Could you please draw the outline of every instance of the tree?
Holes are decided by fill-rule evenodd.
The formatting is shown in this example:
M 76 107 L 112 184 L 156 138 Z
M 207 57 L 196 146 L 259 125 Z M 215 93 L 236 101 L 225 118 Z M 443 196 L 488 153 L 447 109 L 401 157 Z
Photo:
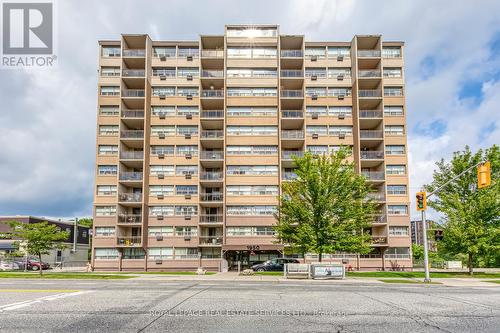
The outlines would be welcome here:
M 354 163 L 346 161 L 351 152 L 344 147 L 330 155 L 315 156 L 307 152 L 303 158 L 294 158 L 297 167 L 295 171 L 297 178 L 282 185 L 282 191 L 275 230 L 279 239 L 301 253 L 312 252 L 317 253 L 321 262 L 323 253 L 332 253 L 336 251 L 344 251 L 354 253 L 368 253 L 371 249 L 371 235 L 364 230 L 370 226 L 371 215 L 374 211 L 374 204 L 366 198 L 370 190 L 365 178 L 355 172 Z
M 498 178 L 500 171 L 500 151 L 497 145 L 485 150 L 480 150 L 473 154 L 468 146 L 464 151 L 454 153 L 452 160 L 448 164 L 443 160 L 436 163 L 437 167 L 433 175 L 433 182 L 425 187 L 426 191 L 431 192 L 446 182 L 472 166 L 484 160 L 490 161 L 492 173 L 492 184 L 488 187 L 477 190 L 477 177 L 476 170 L 472 170 L 447 185 L 433 197 L 429 204 L 433 208 L 444 215 L 443 239 L 438 245 L 442 251 L 457 255 L 462 254 L 467 256 L 467 265 L 470 275 L 473 275 L 473 266 L 478 257 L 500 251 L 500 185 Z
M 78 219 L 78 224 L 85 227 L 92 228 L 93 224 L 93 219 L 89 217 L 84 217 L 86 218 L 82 218 Z
M 60 231 L 56 225 L 45 222 L 35 223 L 23 223 L 16 221 L 12 221 L 8 223 L 11 227 L 13 236 L 18 239 L 14 244 L 17 249 L 23 247 L 27 253 L 38 257 L 40 264 L 42 261 L 41 256 L 44 254 L 48 254 L 51 249 L 60 249 L 64 248 L 63 242 L 68 240 L 69 233 L 65 231 Z M 40 268 L 40 277 L 43 273 L 41 267 Z

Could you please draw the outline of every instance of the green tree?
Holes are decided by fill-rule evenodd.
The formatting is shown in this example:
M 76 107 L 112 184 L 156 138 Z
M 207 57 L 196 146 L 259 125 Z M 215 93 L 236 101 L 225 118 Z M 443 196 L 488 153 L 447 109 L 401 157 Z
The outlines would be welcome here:
M 454 153 L 452 160 L 448 164 L 443 160 L 436 163 L 437 167 L 433 175 L 433 182 L 425 187 L 426 191 L 431 192 L 468 168 L 484 160 L 490 161 L 492 173 L 492 184 L 488 187 L 477 190 L 477 175 L 476 170 L 472 170 L 447 185 L 433 197 L 429 204 L 433 208 L 444 215 L 443 239 L 438 245 L 442 251 L 457 255 L 462 254 L 467 256 L 467 266 L 469 270 L 469 274 L 473 275 L 473 267 L 479 256 L 500 252 L 500 185 L 498 178 L 500 171 L 500 151 L 498 146 L 494 145 L 493 147 L 473 153 L 467 146 L 464 151 Z
M 370 188 L 365 178 L 355 172 L 354 163 L 346 161 L 351 152 L 344 147 L 331 155 L 315 156 L 307 152 L 303 158 L 294 158 L 297 178 L 282 185 L 282 191 L 275 230 L 279 239 L 293 249 L 302 253 L 311 252 L 317 253 L 321 262 L 323 253 L 332 253 L 336 251 L 344 251 L 354 253 L 368 253 L 371 249 L 371 235 L 364 230 L 370 226 L 371 216 L 374 212 L 374 204 L 367 198 Z
M 423 245 L 416 244 L 412 244 L 412 250 L 413 258 L 414 262 L 418 262 L 423 260 L 424 256 L 424 252 Z
M 16 221 L 12 221 L 8 223 L 12 229 L 13 238 L 20 239 L 14 243 L 17 249 L 23 248 L 27 253 L 38 257 L 40 264 L 42 261 L 41 256 L 44 254 L 48 254 L 51 249 L 61 249 L 65 247 L 63 242 L 67 240 L 69 233 L 65 231 L 60 231 L 56 225 L 45 222 L 35 223 L 23 223 Z M 41 277 L 43 273 L 41 268 L 39 271 Z
M 82 218 L 78 219 L 78 224 L 85 227 L 92 228 L 93 224 L 93 219 L 89 217 L 84 217 L 86 218 Z

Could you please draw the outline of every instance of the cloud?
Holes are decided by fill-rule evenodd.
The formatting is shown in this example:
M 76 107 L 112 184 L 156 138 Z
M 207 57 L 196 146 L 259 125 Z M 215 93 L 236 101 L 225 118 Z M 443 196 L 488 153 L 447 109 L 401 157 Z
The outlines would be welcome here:
M 500 2 L 492 0 L 481 1 L 480 7 L 473 1 L 341 1 L 321 0 L 265 1 L 261 0 L 236 3 L 228 0 L 199 1 L 177 0 L 168 2 L 119 0 L 105 2 L 95 0 L 86 2 L 58 1 L 58 67 L 52 70 L 0 71 L 0 99 L 2 103 L 0 141 L 0 214 L 32 214 L 52 216 L 91 215 L 95 152 L 95 127 L 97 91 L 97 39 L 118 39 L 121 33 L 150 33 L 154 38 L 197 40 L 199 34 L 223 34 L 224 24 L 244 23 L 278 23 L 283 34 L 304 34 L 307 40 L 351 40 L 354 34 L 382 34 L 385 40 L 402 40 L 406 42 L 406 69 L 411 198 L 419 187 L 430 180 L 434 162 L 469 144 L 475 149 L 500 142 L 498 106 L 500 102 L 499 68 Z

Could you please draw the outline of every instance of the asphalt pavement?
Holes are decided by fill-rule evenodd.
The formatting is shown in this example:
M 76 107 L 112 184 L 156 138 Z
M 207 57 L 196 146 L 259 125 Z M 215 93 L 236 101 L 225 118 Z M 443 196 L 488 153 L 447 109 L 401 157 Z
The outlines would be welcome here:
M 399 332 L 498 332 L 500 325 L 500 287 L 496 285 L 485 287 L 454 287 L 439 285 L 430 285 L 339 283 L 303 283 L 299 281 L 280 282 L 264 281 L 179 281 L 161 280 L 41 280 L 1 279 L 0 284 L 0 332 Z

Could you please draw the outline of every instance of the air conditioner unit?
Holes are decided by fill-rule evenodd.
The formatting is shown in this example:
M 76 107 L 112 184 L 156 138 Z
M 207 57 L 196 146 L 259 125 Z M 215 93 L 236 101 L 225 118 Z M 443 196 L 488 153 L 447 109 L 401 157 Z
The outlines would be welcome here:
M 159 97 L 160 100 L 163 100 L 167 97 L 163 94 L 160 94 Z
M 160 75 L 160 80 L 166 80 L 166 75 Z
M 158 194 L 157 197 L 157 199 L 162 200 L 160 199 L 164 199 L 164 195 L 162 194 Z
M 337 61 L 343 61 L 344 60 L 344 56 L 339 55 L 338 57 L 337 55 Z
M 193 76 L 191 75 L 187 75 L 187 77 L 186 77 L 188 81 L 192 81 L 193 80 Z
M 186 114 L 186 119 L 192 119 L 193 115 L 191 114 Z
M 339 133 L 339 139 L 345 139 L 345 133 Z
M 345 97 L 345 95 L 341 94 L 342 95 L 338 95 L 338 99 L 341 100 L 343 100 Z
M 191 215 L 184 215 L 184 219 L 187 220 L 191 220 Z
M 191 236 L 189 235 L 185 235 L 184 238 L 185 241 L 190 241 L 191 240 Z
M 164 177 L 165 177 L 163 173 L 158 173 L 160 174 L 157 174 L 158 179 L 164 179 Z
M 312 136 L 313 139 L 318 139 L 319 138 L 319 134 L 317 133 L 313 133 Z
M 314 81 L 318 79 L 318 76 L 316 75 L 312 75 L 311 77 L 311 81 L 312 80 Z
M 163 236 L 161 235 L 156 235 L 156 240 L 158 241 L 162 241 L 163 240 Z
M 191 195 L 190 194 L 186 194 L 185 197 L 185 199 L 189 200 L 190 198 L 191 200 Z
M 165 56 L 161 56 L 160 59 L 162 61 L 166 61 L 167 57 Z
M 343 113 L 339 113 L 338 118 L 339 119 L 345 119 L 345 114 Z
M 162 264 L 162 260 L 160 259 L 156 259 L 155 262 L 155 264 Z
M 187 56 L 187 61 L 193 61 L 193 56 Z
M 192 175 L 190 173 L 186 173 L 188 174 L 185 174 L 185 179 L 192 179 Z
M 165 119 L 166 118 L 166 114 L 164 113 L 159 113 L 159 119 Z
M 318 99 L 318 95 L 317 94 L 313 94 L 312 96 L 312 100 L 317 100 Z
M 157 215 L 157 220 L 163 220 L 164 218 L 164 216 L 162 215 Z
M 189 94 L 186 96 L 187 100 L 192 100 L 193 99 L 193 95 L 191 94 Z
M 342 81 L 344 79 L 344 75 L 342 74 L 337 76 L 337 80 Z
M 191 159 L 192 158 L 192 154 L 186 154 L 185 157 L 187 159 Z
M 316 113 L 313 113 L 312 115 L 312 119 L 318 119 L 319 117 L 320 116 Z
M 184 135 L 185 139 L 191 139 L 191 134 L 187 133 Z
M 160 159 L 164 159 L 165 158 L 165 154 L 164 153 L 160 153 L 159 155 L 158 153 L 158 158 Z
M 165 133 L 161 132 L 158 133 L 159 139 L 165 139 L 166 135 L 165 137 Z
M 311 61 L 317 61 L 318 59 L 318 57 L 316 56 L 311 56 Z

